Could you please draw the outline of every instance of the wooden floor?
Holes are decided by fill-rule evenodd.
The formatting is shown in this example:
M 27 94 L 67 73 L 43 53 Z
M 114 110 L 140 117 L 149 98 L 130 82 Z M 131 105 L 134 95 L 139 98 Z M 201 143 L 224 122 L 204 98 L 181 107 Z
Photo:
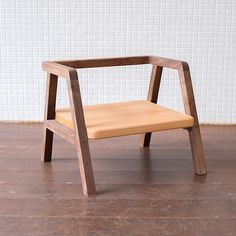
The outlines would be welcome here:
M 183 130 L 155 133 L 150 149 L 140 149 L 138 145 L 139 137 L 135 136 L 105 140 L 93 141 L 90 144 L 98 193 L 96 198 L 87 199 L 82 193 L 78 164 L 74 147 L 60 138 L 56 138 L 54 147 L 53 162 L 45 164 L 40 161 L 41 131 L 41 125 L 32 125 L 0 124 L 0 235 L 115 235 L 162 235 L 201 236 L 236 235 L 236 126 L 210 126 L 202 127 L 202 133 L 207 159 L 208 175 L 202 177 L 193 175 L 192 163 L 187 132 Z

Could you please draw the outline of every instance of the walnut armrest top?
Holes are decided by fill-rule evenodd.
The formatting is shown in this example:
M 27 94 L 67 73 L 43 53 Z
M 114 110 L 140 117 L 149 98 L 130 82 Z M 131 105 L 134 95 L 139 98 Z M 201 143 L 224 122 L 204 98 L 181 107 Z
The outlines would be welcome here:
M 124 66 L 132 65 L 151 64 L 156 66 L 170 68 L 180 70 L 178 69 L 188 70 L 189 68 L 187 62 L 182 61 L 174 59 L 160 57 L 154 56 L 137 56 L 135 57 L 123 57 L 111 58 L 89 59 L 74 60 L 56 61 L 46 61 L 42 63 L 42 68 L 49 73 L 66 78 L 70 77 L 70 73 L 74 73 L 76 69 L 89 68 L 101 67 Z

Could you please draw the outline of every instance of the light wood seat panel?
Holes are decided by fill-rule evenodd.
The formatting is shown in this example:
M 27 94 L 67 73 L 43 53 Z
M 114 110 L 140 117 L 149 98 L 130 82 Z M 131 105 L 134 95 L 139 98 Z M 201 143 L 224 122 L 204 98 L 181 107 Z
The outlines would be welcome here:
M 122 136 L 152 132 L 172 129 L 192 127 L 194 123 L 194 119 L 192 116 L 169 109 L 150 102 L 140 100 L 142 101 L 134 101 L 105 104 L 84 106 L 84 112 L 88 138 L 91 139 L 98 139 Z M 56 109 L 56 120 L 61 123 L 70 128 L 73 129 L 72 117 L 69 108 Z

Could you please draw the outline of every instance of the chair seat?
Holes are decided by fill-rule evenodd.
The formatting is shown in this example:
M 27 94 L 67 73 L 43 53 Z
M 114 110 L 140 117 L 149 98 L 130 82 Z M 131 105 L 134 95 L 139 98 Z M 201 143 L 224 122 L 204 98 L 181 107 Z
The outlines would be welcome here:
M 194 119 L 192 116 L 169 109 L 147 101 L 128 101 L 130 102 L 125 102 L 105 104 L 86 106 L 84 106 L 85 123 L 86 123 L 88 138 L 91 139 L 98 139 L 129 135 L 173 129 L 192 127 L 194 123 Z M 56 121 L 72 129 L 73 129 L 73 125 L 71 113 L 69 108 L 56 109 Z

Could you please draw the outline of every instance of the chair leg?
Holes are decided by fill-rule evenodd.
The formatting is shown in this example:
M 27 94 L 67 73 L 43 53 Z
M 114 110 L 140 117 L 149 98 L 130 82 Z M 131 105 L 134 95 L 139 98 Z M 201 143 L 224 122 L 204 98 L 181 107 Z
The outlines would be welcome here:
M 186 114 L 191 115 L 194 119 L 194 123 L 193 127 L 189 128 L 188 130 L 193 158 L 195 173 L 199 175 L 204 175 L 207 173 L 205 160 L 203 147 L 201 137 L 198 119 L 195 101 L 194 96 L 191 79 L 191 76 L 188 64 L 186 62 L 182 62 L 181 65 L 178 70 L 181 88 L 183 101 Z
M 152 133 L 150 131 L 149 133 L 145 133 L 141 135 L 140 140 L 139 146 L 143 148 L 151 146 L 150 145 L 151 137 Z
M 203 175 L 207 174 L 205 159 L 204 151 L 201 138 L 200 129 L 199 127 L 193 127 L 189 129 L 188 130 L 190 141 L 191 147 L 193 160 L 194 164 L 195 173 L 199 175 Z
M 44 121 L 43 134 L 43 138 L 41 154 L 41 160 L 44 162 L 50 162 L 51 160 L 52 153 L 53 139 L 53 132 L 48 129 L 47 130 L 46 123 L 48 119 L 54 119 L 55 117 L 56 97 L 57 91 L 58 77 L 55 75 L 48 73 L 47 76 L 46 92 L 45 99 L 45 114 Z
M 44 128 L 42 148 L 41 155 L 41 160 L 44 162 L 51 162 L 52 153 L 53 141 L 53 132 L 46 128 Z
M 153 66 L 149 85 L 149 89 L 147 99 L 149 101 L 155 103 L 157 102 L 160 85 L 162 72 L 163 68 L 158 66 Z M 142 135 L 141 136 L 140 142 L 139 145 L 141 147 L 149 147 L 150 145 L 151 137 L 152 133 L 150 132 Z
M 93 172 L 89 148 L 88 141 L 82 143 L 78 140 L 76 143 L 77 154 L 79 162 L 80 171 L 81 179 L 82 184 L 83 192 L 86 196 L 91 196 L 96 195 L 96 190 Z
M 83 193 L 88 196 L 96 195 L 96 190 L 93 172 L 90 154 L 90 152 L 87 134 L 82 103 L 78 78 L 76 70 L 69 74 L 71 75 L 67 81 L 68 90 L 69 98 L 71 106 L 71 112 L 75 130 L 75 143 L 77 151 L 77 154 L 79 162 L 80 171 Z

